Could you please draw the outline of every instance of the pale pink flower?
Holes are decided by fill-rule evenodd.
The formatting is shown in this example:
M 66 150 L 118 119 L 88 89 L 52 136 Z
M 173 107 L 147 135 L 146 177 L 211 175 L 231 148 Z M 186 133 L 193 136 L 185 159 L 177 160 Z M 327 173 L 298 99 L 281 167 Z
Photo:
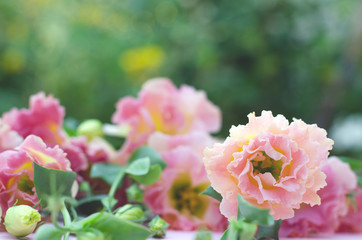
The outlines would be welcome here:
M 64 108 L 60 105 L 58 100 L 51 95 L 47 97 L 42 92 L 31 96 L 29 109 L 18 109 L 14 108 L 9 112 L 3 114 L 2 121 L 24 138 L 32 134 L 40 137 L 47 145 L 52 146 L 63 143 L 66 136 L 62 128 L 63 120 L 65 113 Z
M 170 224 L 170 229 L 184 230 L 191 231 L 204 227 L 214 231 L 224 231 L 227 225 L 227 219 L 219 212 L 219 204 L 216 200 L 204 195 L 198 195 L 208 187 L 210 183 L 207 177 L 206 172 L 202 163 L 202 149 L 206 146 L 210 145 L 214 142 L 208 135 L 202 132 L 193 132 L 189 134 L 173 136 L 157 133 L 152 134 L 149 141 L 149 146 L 158 151 L 166 162 L 167 166 L 162 173 L 161 177 L 155 184 L 145 187 L 145 202 L 155 214 L 159 214 L 163 218 Z
M 2 152 L 6 150 L 12 149 L 19 145 L 20 145 L 23 140 L 23 138 L 16 132 L 10 129 L 11 128 L 7 125 L 2 123 L 0 118 L 0 152 Z
M 360 233 L 362 233 L 362 188 L 360 187 L 356 189 L 356 193 L 354 197 L 355 200 L 349 199 L 348 204 L 348 210 L 347 214 L 340 219 L 340 225 L 338 231 L 339 232 Z
M 71 171 L 70 167 L 70 163 L 65 154 L 58 146 L 51 148 L 47 147 L 40 137 L 31 135 L 26 138 L 23 143 L 14 150 L 8 150 L 0 153 L 0 207 L 4 210 L 3 215 L 5 215 L 6 209 L 14 205 L 17 199 L 18 204 L 35 205 L 38 201 L 37 194 L 36 196 L 33 180 L 33 162 L 45 167 L 62 170 Z
M 326 163 L 333 141 L 326 137 L 326 131 L 314 125 L 309 125 L 300 120 L 294 120 L 290 125 L 287 119 L 281 115 L 274 117 L 270 111 L 263 111 L 260 117 L 256 117 L 254 113 L 248 115 L 249 123 L 245 125 L 233 126 L 230 130 L 230 136 L 222 143 L 217 143 L 211 148 L 206 148 L 204 152 L 204 162 L 212 187 L 222 195 L 223 199 L 220 206 L 221 213 L 230 218 L 236 218 L 237 212 L 237 194 L 241 194 L 243 198 L 252 204 L 264 208 L 268 208 L 274 219 L 286 219 L 294 216 L 294 209 L 298 209 L 302 203 L 313 205 L 319 205 L 321 201 L 317 191 L 326 186 L 325 175 L 320 168 Z
M 312 207 L 306 204 L 301 205 L 300 209 L 296 210 L 294 217 L 283 221 L 279 233 L 280 237 L 304 237 L 319 234 L 333 234 L 337 229 L 340 223 L 340 218 L 346 215 L 348 210 L 347 201 L 347 194 L 357 187 L 357 179 L 355 174 L 351 169 L 348 164 L 342 162 L 336 157 L 331 157 L 323 168 L 322 171 L 326 174 L 327 178 L 326 177 L 327 186 L 320 190 L 318 194 L 321 198 L 321 205 Z
M 130 153 L 140 146 L 146 143 L 150 134 L 158 131 L 170 135 L 177 135 L 184 134 L 191 131 L 198 130 L 210 133 L 218 131 L 221 125 L 221 113 L 219 109 L 207 99 L 205 92 L 196 90 L 188 85 L 182 85 L 178 90 L 169 79 L 158 78 L 149 80 L 143 85 L 141 90 L 138 95 L 138 98 L 128 97 L 122 98 L 117 104 L 117 109 L 112 118 L 113 123 L 124 125 L 129 125 L 131 128 L 125 144 L 120 154 L 124 161 Z

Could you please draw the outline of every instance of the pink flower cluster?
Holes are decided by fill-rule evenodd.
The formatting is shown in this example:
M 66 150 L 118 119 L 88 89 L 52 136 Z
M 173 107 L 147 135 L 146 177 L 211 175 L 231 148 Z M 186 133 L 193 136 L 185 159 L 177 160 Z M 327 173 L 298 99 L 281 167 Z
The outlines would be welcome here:
M 104 141 L 96 138 L 89 143 L 84 135 L 72 138 L 67 135 L 63 128 L 63 121 L 65 114 L 65 109 L 60 105 L 59 100 L 55 99 L 52 95 L 47 96 L 42 92 L 37 94 L 30 97 L 30 104 L 29 109 L 18 109 L 14 108 L 9 112 L 2 115 L 2 122 L 5 126 L 3 132 L 7 128 L 11 130 L 11 134 L 17 134 L 24 138 L 30 135 L 35 135 L 41 138 L 48 146 L 52 147 L 58 145 L 67 153 L 67 157 L 70 161 L 72 170 L 76 172 L 87 170 L 89 162 L 110 161 L 114 157 L 115 153 Z M 12 137 L 13 141 L 18 141 L 17 138 Z
M 138 95 L 138 98 L 128 97 L 122 98 L 117 104 L 117 109 L 112 118 L 113 123 L 123 125 L 128 124 L 131 128 L 125 144 L 119 153 L 121 163 L 126 162 L 129 156 L 136 148 L 147 143 L 148 137 L 155 132 L 161 132 L 170 135 L 181 135 L 196 130 L 210 133 L 218 131 L 221 125 L 221 113 L 219 109 L 207 99 L 206 94 L 191 87 L 183 84 L 178 90 L 169 79 L 159 78 L 149 80 L 143 85 L 141 90 Z
M 15 203 L 16 199 L 21 204 L 35 205 L 38 201 L 35 191 L 33 181 L 33 161 L 45 167 L 70 171 L 80 172 L 88 169 L 89 163 L 102 161 L 106 162 L 111 160 L 111 156 L 115 158 L 115 151 L 102 139 L 95 138 L 88 142 L 86 136 L 69 137 L 63 129 L 63 122 L 65 111 L 57 99 L 50 95 L 48 96 L 41 92 L 31 97 L 29 109 L 13 109 L 9 112 L 3 114 L 0 123 L 0 193 L 1 197 L 0 204 L 5 213 L 7 208 Z
M 326 163 L 329 152 L 334 142 L 326 137 L 326 131 L 314 125 L 309 125 L 300 120 L 295 120 L 290 124 L 281 114 L 274 117 L 270 111 L 263 111 L 260 117 L 256 117 L 254 113 L 248 115 L 249 123 L 245 125 L 234 126 L 230 130 L 230 136 L 222 143 L 217 143 L 211 148 L 204 149 L 204 162 L 212 187 L 223 196 L 220 208 L 222 213 L 229 218 L 236 218 L 237 210 L 237 194 L 241 194 L 243 198 L 252 204 L 264 208 L 268 208 L 274 219 L 285 219 L 293 217 L 295 209 L 300 208 L 300 204 L 319 205 L 321 200 L 317 192 L 326 185 L 326 176 L 321 169 Z
M 347 194 L 356 189 L 357 185 L 357 179 L 355 174 L 350 168 L 348 164 L 342 162 L 336 157 L 331 157 L 325 166 L 323 166 L 322 170 L 326 175 L 327 186 L 320 190 L 318 193 L 321 199 L 321 205 L 312 207 L 303 203 L 300 208 L 301 209 L 296 210 L 294 218 L 283 220 L 279 234 L 283 237 L 303 237 L 310 236 L 314 234 L 333 234 L 340 228 L 347 228 L 346 225 L 350 225 L 352 224 L 346 224 L 346 219 L 350 219 L 346 217 L 348 210 L 348 201 Z
M 151 79 L 144 84 L 137 98 L 129 97 L 122 98 L 117 104 L 117 110 L 114 114 L 112 119 L 115 124 L 130 125 L 130 132 L 123 147 L 119 153 L 119 161 L 122 163 L 126 162 L 133 151 L 142 145 L 148 145 L 159 153 L 167 164 L 160 179 L 153 185 L 145 187 L 145 202 L 155 214 L 159 214 L 169 223 L 171 229 L 186 230 L 194 230 L 203 227 L 220 232 L 226 228 L 227 220 L 219 213 L 219 204 L 216 200 L 200 195 L 210 184 L 205 171 L 202 160 L 203 149 L 215 141 L 208 134 L 219 130 L 221 123 L 221 114 L 219 109 L 208 100 L 205 93 L 186 85 L 176 88 L 169 79 Z
M 37 194 L 36 196 L 33 180 L 33 162 L 45 167 L 62 170 L 71 171 L 70 167 L 70 163 L 68 159 L 66 159 L 66 154 L 57 146 L 51 148 L 46 146 L 42 139 L 34 135 L 30 135 L 19 145 L 15 148 L 0 152 L 0 207 L 4 210 L 2 215 L 5 215 L 6 211 L 9 207 L 13 206 L 16 201 L 20 204 L 35 205 L 38 201 Z
M 204 167 L 202 161 L 202 151 L 206 146 L 210 146 L 214 141 L 210 136 L 202 132 L 193 132 L 189 134 L 176 136 L 166 135 L 162 133 L 154 133 L 149 140 L 149 146 L 159 152 L 167 164 L 167 166 L 163 172 L 161 177 L 155 184 L 145 187 L 145 203 L 150 207 L 153 212 L 162 216 L 170 225 L 171 229 L 193 231 L 203 227 L 215 231 L 222 231 L 226 229 L 227 221 L 219 212 L 219 204 L 216 200 L 205 195 L 200 195 L 210 184 Z
M 169 79 L 159 78 L 146 81 L 137 97 L 125 97 L 119 100 L 111 122 L 130 129 L 123 146 L 117 151 L 101 137 L 68 136 L 63 127 L 65 110 L 52 95 L 47 96 L 42 92 L 30 97 L 29 109 L 14 109 L 2 115 L 0 122 L 0 208 L 4 216 L 7 209 L 17 201 L 21 204 L 34 205 L 38 202 L 33 181 L 33 162 L 49 168 L 78 172 L 78 182 L 85 179 L 92 181 L 88 175 L 91 164 L 99 162 L 108 162 L 126 164 L 134 150 L 141 146 L 146 145 L 156 150 L 167 164 L 159 180 L 151 186 L 143 186 L 145 193 L 145 202 L 154 213 L 159 215 L 167 221 L 172 229 L 193 231 L 203 227 L 217 232 L 225 230 L 229 220 L 237 215 L 237 195 L 239 194 L 249 203 L 269 210 L 274 219 L 283 219 L 279 236 L 286 237 L 301 237 L 317 234 L 331 234 L 337 232 L 362 232 L 362 189 L 357 187 L 356 176 L 349 166 L 335 157 L 327 158 L 334 142 L 327 137 L 326 131 L 313 124 L 307 124 L 301 120 L 294 119 L 291 123 L 282 115 L 275 116 L 269 111 L 263 111 L 259 117 L 252 113 L 248 115 L 249 121 L 246 125 L 233 126 L 230 130 L 230 135 L 221 143 L 209 135 L 219 130 L 221 125 L 221 113 L 218 107 L 209 101 L 205 93 L 186 85 L 177 88 Z M 205 195 L 199 195 L 210 185 L 223 196 L 221 203 Z M 348 195 L 352 192 L 356 192 L 355 203 Z

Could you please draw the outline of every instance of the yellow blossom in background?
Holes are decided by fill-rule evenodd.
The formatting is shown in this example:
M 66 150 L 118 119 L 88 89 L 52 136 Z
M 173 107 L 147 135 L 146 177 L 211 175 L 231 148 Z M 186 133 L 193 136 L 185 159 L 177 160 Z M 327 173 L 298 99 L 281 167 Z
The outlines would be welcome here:
M 1 56 L 0 61 L 1 67 L 4 71 L 14 73 L 21 71 L 23 68 L 25 63 L 24 54 L 20 51 L 16 49 L 6 49 Z
M 155 70 L 159 68 L 162 64 L 164 59 L 164 53 L 162 49 L 158 46 L 154 45 L 142 46 L 144 47 L 135 48 L 127 50 L 120 56 L 120 60 L 119 62 L 120 66 L 126 73 L 130 74 L 134 74 L 149 70 Z

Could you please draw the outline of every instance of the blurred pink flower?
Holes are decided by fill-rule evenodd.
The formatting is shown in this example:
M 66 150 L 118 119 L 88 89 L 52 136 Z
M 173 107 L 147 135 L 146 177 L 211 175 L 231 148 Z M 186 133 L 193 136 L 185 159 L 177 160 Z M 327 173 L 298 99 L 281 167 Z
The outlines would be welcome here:
M 207 99 L 205 92 L 196 90 L 188 85 L 182 85 L 178 90 L 169 79 L 159 78 L 153 79 L 146 82 L 139 93 L 138 98 L 126 97 L 119 100 L 116 107 L 117 109 L 112 118 L 113 122 L 121 125 L 125 124 L 129 125 L 131 129 L 124 146 L 120 152 L 121 162 L 125 162 L 130 153 L 140 146 L 146 143 L 150 134 L 158 131 L 170 135 L 180 135 L 195 130 L 203 131 L 208 133 L 218 131 L 221 125 L 221 113 L 219 109 Z
M 149 146 L 159 152 L 168 165 L 164 170 L 161 177 L 155 184 L 145 187 L 145 202 L 155 214 L 159 214 L 163 218 L 170 224 L 170 229 L 193 231 L 203 227 L 207 228 L 214 231 L 224 231 L 227 225 L 227 219 L 219 212 L 219 204 L 216 200 L 204 195 L 198 195 L 208 187 L 210 183 L 207 177 L 202 161 L 202 150 L 205 146 L 209 146 L 214 142 L 206 133 L 200 132 L 193 132 L 188 134 L 172 136 L 161 133 L 156 133 L 152 134 L 149 140 Z
M 222 143 L 217 143 L 211 148 L 206 148 L 204 152 L 204 162 L 212 187 L 222 195 L 223 199 L 220 206 L 221 213 L 230 218 L 236 218 L 237 212 L 237 194 L 241 194 L 243 198 L 253 204 L 262 208 L 269 208 L 274 219 L 286 219 L 294 216 L 294 209 L 299 208 L 302 203 L 313 205 L 319 205 L 321 201 L 317 191 L 326 186 L 325 175 L 320 168 L 326 163 L 333 141 L 326 137 L 326 131 L 314 125 L 309 125 L 300 120 L 295 119 L 290 125 L 287 119 L 281 115 L 274 117 L 270 111 L 263 111 L 260 117 L 256 117 L 254 113 L 248 115 L 249 121 L 248 125 L 233 126 L 230 130 L 230 136 Z
M 53 148 L 46 147 L 46 144 L 39 137 L 31 135 L 26 138 L 20 146 L 13 150 L 8 150 L 0 153 L 0 205 L 3 210 L 3 215 L 5 215 L 7 209 L 13 205 L 18 199 L 18 204 L 35 205 L 38 201 L 35 191 L 33 180 L 33 161 L 40 165 L 48 168 L 71 171 L 69 161 L 66 157 L 64 152 L 57 146 Z
M 30 135 L 35 135 L 41 138 L 48 146 L 52 147 L 58 145 L 67 153 L 67 157 L 71 163 L 71 168 L 76 172 L 88 169 L 88 160 L 86 155 L 79 146 L 76 141 L 68 137 L 62 126 L 65 113 L 64 107 L 60 105 L 59 100 L 55 98 L 51 95 L 47 96 L 42 92 L 40 92 L 30 97 L 30 105 L 29 109 L 13 109 L 9 112 L 4 114 L 2 120 L 5 124 L 9 125 L 11 129 L 19 134 L 24 138 Z
M 345 216 L 347 213 L 348 208 L 346 195 L 356 188 L 357 180 L 355 173 L 351 169 L 348 164 L 342 162 L 336 157 L 332 157 L 328 159 L 327 165 L 324 166 L 322 170 L 327 176 L 326 180 L 327 186 L 320 190 L 318 194 L 321 198 L 321 205 L 311 207 L 310 205 L 302 204 L 300 209 L 295 210 L 295 214 L 293 218 L 287 219 L 283 221 L 279 232 L 280 237 L 304 237 L 319 234 L 333 234 L 337 229 L 340 223 L 340 217 Z
M 361 189 L 360 187 L 356 189 L 357 194 L 355 194 L 354 199 L 355 197 L 355 202 L 354 204 L 352 199 L 349 199 L 348 204 L 348 210 L 347 214 L 340 219 L 340 225 L 338 231 L 339 232 L 360 233 L 362 233 L 362 187 Z
M 65 111 L 63 107 L 59 105 L 59 101 L 50 94 L 47 98 L 44 93 L 42 92 L 31 96 L 29 109 L 18 109 L 14 108 L 9 112 L 3 114 L 2 121 L 24 138 L 32 134 L 40 137 L 49 146 L 59 145 L 64 142 L 66 135 L 62 128 L 63 120 L 65 113 Z
M 23 139 L 18 133 L 10 129 L 11 128 L 7 125 L 2 123 L 0 118 L 0 152 L 14 148 L 22 143 Z

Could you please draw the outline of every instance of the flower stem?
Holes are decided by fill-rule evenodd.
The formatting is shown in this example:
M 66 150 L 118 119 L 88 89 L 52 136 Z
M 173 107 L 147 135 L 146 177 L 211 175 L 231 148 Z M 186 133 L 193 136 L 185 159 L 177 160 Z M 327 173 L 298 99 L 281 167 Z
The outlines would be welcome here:
M 71 218 L 69 213 L 66 207 L 64 202 L 63 201 L 61 212 L 63 216 L 64 221 L 64 225 L 66 228 L 70 227 L 71 223 Z M 64 236 L 64 240 L 68 240 L 69 238 L 70 232 L 68 232 L 70 231 L 66 232 Z
M 108 199 L 107 197 L 106 202 L 107 204 L 105 206 L 109 212 L 111 212 L 113 207 L 114 197 L 115 193 L 122 181 L 125 174 L 124 169 L 122 169 L 117 176 L 115 180 L 112 184 L 110 190 L 108 194 Z

